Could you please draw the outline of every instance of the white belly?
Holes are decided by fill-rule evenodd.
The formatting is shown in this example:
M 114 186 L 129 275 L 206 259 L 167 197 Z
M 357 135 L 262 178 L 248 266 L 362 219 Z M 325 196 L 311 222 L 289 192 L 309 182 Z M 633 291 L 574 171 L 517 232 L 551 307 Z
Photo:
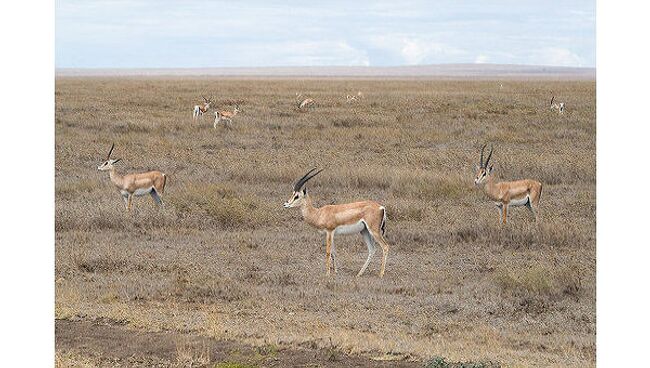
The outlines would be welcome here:
M 349 225 L 342 225 L 335 228 L 335 234 L 341 234 L 345 235 L 350 234 L 355 234 L 361 232 L 365 227 L 365 223 L 362 221 L 357 222 L 357 223 Z
M 529 200 L 529 196 L 526 196 L 521 199 L 514 199 L 510 201 L 509 206 L 517 207 L 518 206 L 522 206 L 526 204 Z
M 133 195 L 138 196 L 140 196 L 148 194 L 152 191 L 153 187 L 148 187 L 150 188 L 136 189 L 135 191 L 133 194 Z

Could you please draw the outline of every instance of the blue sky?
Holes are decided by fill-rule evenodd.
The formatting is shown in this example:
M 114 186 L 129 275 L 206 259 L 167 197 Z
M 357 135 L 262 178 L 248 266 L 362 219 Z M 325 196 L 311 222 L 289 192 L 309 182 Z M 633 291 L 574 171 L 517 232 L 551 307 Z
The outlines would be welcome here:
M 527 1 L 523 0 L 469 1 L 330 1 L 326 2 L 304 1 L 126 1 L 56 0 L 56 67 L 162 68 L 167 67 L 223 67 L 357 65 L 384 66 L 453 63 L 489 63 L 595 67 L 596 39 L 595 1 Z

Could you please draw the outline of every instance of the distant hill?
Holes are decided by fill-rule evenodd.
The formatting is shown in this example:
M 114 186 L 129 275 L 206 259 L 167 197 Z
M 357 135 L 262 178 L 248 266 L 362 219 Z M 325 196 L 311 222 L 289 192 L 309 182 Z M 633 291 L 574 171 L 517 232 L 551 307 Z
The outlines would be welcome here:
M 486 64 L 440 64 L 438 65 L 400 66 L 388 67 L 342 66 L 292 67 L 244 67 L 222 68 L 154 68 L 150 69 L 138 68 L 56 68 L 56 76 L 204 76 L 227 77 L 345 77 L 378 78 L 522 78 L 596 79 L 596 68 L 590 68 L 516 65 Z

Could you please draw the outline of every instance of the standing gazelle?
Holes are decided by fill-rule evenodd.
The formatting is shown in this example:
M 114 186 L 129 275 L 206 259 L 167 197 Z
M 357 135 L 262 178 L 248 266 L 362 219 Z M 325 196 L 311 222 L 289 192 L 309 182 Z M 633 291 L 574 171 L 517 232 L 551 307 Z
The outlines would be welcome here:
M 228 126 L 232 124 L 232 118 L 240 112 L 241 112 L 241 111 L 238 104 L 233 111 L 221 110 L 215 111 L 215 118 L 213 126 L 216 129 L 219 122 L 221 121 L 228 122 Z
M 362 276 L 376 251 L 375 241 L 381 246 L 383 255 L 380 273 L 380 278 L 384 275 L 389 247 L 383 236 L 385 231 L 386 209 L 375 201 L 366 201 L 336 205 L 328 205 L 318 208 L 314 207 L 305 187 L 306 182 L 322 171 L 322 169 L 314 173 L 315 168 L 309 171 L 295 183 L 291 198 L 284 204 L 285 208 L 299 207 L 305 221 L 314 228 L 326 233 L 326 261 L 327 275 L 330 275 L 331 262 L 335 273 L 337 272 L 334 238 L 334 234 L 354 234 L 361 233 L 369 251 L 367 259 L 357 275 Z
M 111 154 L 114 148 L 113 143 L 106 159 L 102 164 L 98 166 L 98 171 L 109 171 L 109 177 L 113 184 L 119 189 L 125 203 L 127 211 L 130 211 L 133 196 L 140 196 L 150 194 L 156 204 L 162 207 L 163 203 L 161 198 L 166 184 L 167 175 L 159 171 L 151 171 L 143 173 L 129 174 L 123 176 L 118 174 L 113 165 L 122 159 L 111 159 Z
M 563 102 L 558 103 L 554 103 L 554 97 L 555 99 L 554 95 L 551 100 L 550 105 L 551 110 L 553 110 L 557 109 L 559 114 L 563 114 L 565 109 L 565 103 Z
M 195 105 L 193 111 L 193 120 L 197 121 L 196 120 L 209 110 L 210 106 L 212 102 L 212 99 L 209 100 L 202 96 L 203 100 L 204 98 L 204 103 L 201 105 Z
M 476 166 L 477 172 L 475 180 L 475 185 L 479 186 L 483 185 L 487 196 L 493 201 L 499 209 L 502 223 L 506 225 L 508 207 L 526 206 L 537 220 L 537 212 L 542 190 L 542 184 L 536 180 L 526 179 L 515 181 L 494 183 L 494 178 L 491 174 L 493 170 L 493 165 L 489 165 L 493 150 L 492 146 L 486 161 L 483 163 L 483 155 L 486 144 L 481 148 L 480 165 Z

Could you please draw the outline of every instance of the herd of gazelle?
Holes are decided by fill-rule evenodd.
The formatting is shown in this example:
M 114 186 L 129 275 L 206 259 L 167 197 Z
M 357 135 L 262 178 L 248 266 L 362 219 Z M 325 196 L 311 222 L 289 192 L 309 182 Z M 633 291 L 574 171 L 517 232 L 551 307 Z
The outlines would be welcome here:
M 307 192 L 306 183 L 322 171 L 315 168 L 310 170 L 295 183 L 291 197 L 284 204 L 285 208 L 300 208 L 304 221 L 326 235 L 326 271 L 329 276 L 332 270 L 337 273 L 336 253 L 334 242 L 334 235 L 361 234 L 368 249 L 368 257 L 356 276 L 363 275 L 376 251 L 376 243 L 382 248 L 382 258 L 380 277 L 384 276 L 389 246 L 384 237 L 387 216 L 385 207 L 374 201 L 369 200 L 343 204 L 314 207 L 311 199 Z M 537 212 L 542 190 L 542 183 L 531 179 L 503 182 L 496 182 L 492 174 L 494 166 L 490 164 L 493 152 L 492 146 L 486 160 L 484 160 L 485 144 L 481 150 L 479 164 L 476 169 L 475 185 L 483 188 L 488 198 L 494 202 L 500 212 L 500 222 L 506 224 L 508 207 L 526 206 L 537 220 Z M 106 158 L 97 168 L 101 171 L 109 171 L 110 180 L 119 189 L 127 211 L 131 210 L 133 197 L 149 194 L 157 205 L 163 207 L 162 195 L 167 181 L 167 174 L 157 171 L 121 175 L 116 172 L 115 165 L 122 159 L 112 159 L 111 155 L 115 147 L 113 143 Z M 216 111 L 214 127 L 221 121 L 232 123 L 232 119 L 240 110 L 238 105 L 233 111 Z M 204 104 L 194 106 L 193 118 L 197 119 L 207 112 L 213 100 L 204 98 Z M 551 100 L 551 108 L 564 113 L 564 103 L 554 104 L 554 96 Z M 299 110 L 314 103 L 313 99 L 305 98 L 299 104 Z M 346 96 L 347 103 L 363 97 L 360 91 L 356 96 Z M 295 97 L 299 99 L 303 96 L 297 93 Z

